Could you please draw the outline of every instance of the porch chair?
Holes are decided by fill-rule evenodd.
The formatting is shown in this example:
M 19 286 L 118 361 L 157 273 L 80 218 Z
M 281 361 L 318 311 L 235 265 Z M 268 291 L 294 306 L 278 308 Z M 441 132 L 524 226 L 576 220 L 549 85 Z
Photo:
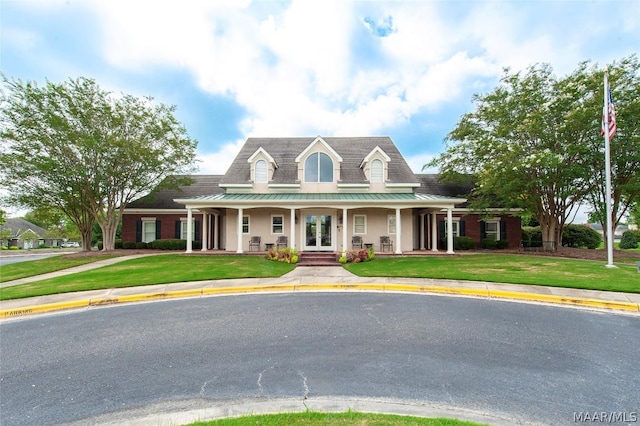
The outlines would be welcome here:
M 261 241 L 261 237 L 259 236 L 252 236 L 249 243 L 249 251 L 253 251 L 253 248 L 257 249 L 256 250 L 256 251 L 260 251 Z
M 380 250 L 384 252 L 384 251 L 393 251 L 393 242 L 391 241 L 389 236 L 381 236 L 380 239 Z M 385 247 L 389 249 L 385 250 Z
M 279 249 L 282 247 L 283 248 L 288 246 L 288 241 L 287 236 L 279 236 L 277 239 L 276 244 L 276 248 Z
M 360 248 L 361 249 L 363 248 L 363 244 L 362 237 L 360 236 L 353 236 L 352 239 L 352 249 Z

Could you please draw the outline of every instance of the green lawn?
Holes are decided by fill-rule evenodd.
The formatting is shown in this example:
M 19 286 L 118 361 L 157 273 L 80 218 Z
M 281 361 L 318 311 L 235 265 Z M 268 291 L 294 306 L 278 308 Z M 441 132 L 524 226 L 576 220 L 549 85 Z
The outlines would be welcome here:
M 117 255 L 96 254 L 87 256 L 76 256 L 58 255 L 33 261 L 21 262 L 4 265 L 0 268 L 0 282 L 5 282 L 65 269 L 110 258 L 116 257 Z
M 236 256 L 232 255 L 210 256 L 202 256 L 175 254 L 152 256 L 129 260 L 97 269 L 65 276 L 0 289 L 0 300 L 4 300 L 70 292 L 110 288 L 130 287 L 165 283 L 236 278 L 255 278 L 280 276 L 294 269 L 295 265 L 272 261 L 256 256 Z M 32 264 L 40 261 L 28 262 Z
M 402 277 L 468 280 L 523 284 L 532 284 L 561 287 L 640 293 L 640 276 L 635 265 L 619 264 L 617 268 L 611 269 L 603 267 L 606 262 L 549 257 L 508 254 L 477 254 L 472 255 L 420 257 L 398 257 L 378 258 L 371 262 L 357 263 L 345 265 L 348 270 L 359 276 L 384 277 Z
M 213 421 L 192 423 L 188 426 L 239 426 L 248 425 L 271 426 L 290 425 L 323 426 L 341 425 L 348 426 L 481 426 L 477 423 L 441 418 L 427 418 L 382 414 L 362 413 L 350 411 L 339 413 L 324 413 L 312 411 L 298 413 L 288 413 L 265 415 L 257 415 L 223 419 Z

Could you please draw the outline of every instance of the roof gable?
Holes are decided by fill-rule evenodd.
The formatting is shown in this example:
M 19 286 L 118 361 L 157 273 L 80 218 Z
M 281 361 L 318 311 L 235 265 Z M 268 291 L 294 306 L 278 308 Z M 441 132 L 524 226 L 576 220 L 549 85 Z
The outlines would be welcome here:
M 343 161 L 342 157 L 330 146 L 324 140 L 322 137 L 318 136 L 315 140 L 304 149 L 295 159 L 295 163 L 299 163 L 301 160 L 303 158 L 319 144 L 323 145 L 326 150 L 329 151 L 336 161 L 341 162 Z
M 360 166 L 364 158 L 377 147 L 389 157 L 388 170 L 388 183 L 420 183 L 390 137 L 301 137 L 283 138 L 248 138 L 226 173 L 219 181 L 224 185 L 250 184 L 250 165 L 247 160 L 261 147 L 271 155 L 278 165 L 278 169 L 274 171 L 271 183 L 278 184 L 292 184 L 297 182 L 297 173 L 298 167 L 296 160 L 311 146 L 315 143 L 323 143 L 341 158 L 340 169 L 341 183 L 356 184 L 365 184 L 369 182 Z

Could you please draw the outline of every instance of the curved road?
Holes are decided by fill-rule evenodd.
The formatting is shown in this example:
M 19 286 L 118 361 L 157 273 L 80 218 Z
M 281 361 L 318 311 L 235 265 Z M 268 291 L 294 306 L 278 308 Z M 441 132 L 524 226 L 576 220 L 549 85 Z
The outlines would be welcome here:
M 118 306 L 7 321 L 0 324 L 0 425 L 116 422 L 151 416 L 151 424 L 161 424 L 159 411 L 222 408 L 236 402 L 302 401 L 311 405 L 314 401 L 346 397 L 363 401 L 391 401 L 410 404 L 418 411 L 449 410 L 450 417 L 480 418 L 496 424 L 571 424 L 595 413 L 610 413 L 614 421 L 606 424 L 628 424 L 640 410 L 640 318 L 558 307 L 440 296 L 360 293 L 308 293 L 215 297 Z

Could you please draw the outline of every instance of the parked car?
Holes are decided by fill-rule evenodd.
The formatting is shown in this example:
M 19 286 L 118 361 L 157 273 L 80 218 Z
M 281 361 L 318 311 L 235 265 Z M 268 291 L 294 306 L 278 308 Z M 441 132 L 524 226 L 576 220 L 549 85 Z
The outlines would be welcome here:
M 80 243 L 78 242 L 72 242 L 68 241 L 70 242 L 63 242 L 61 245 L 61 247 L 66 248 L 78 248 L 80 247 Z

